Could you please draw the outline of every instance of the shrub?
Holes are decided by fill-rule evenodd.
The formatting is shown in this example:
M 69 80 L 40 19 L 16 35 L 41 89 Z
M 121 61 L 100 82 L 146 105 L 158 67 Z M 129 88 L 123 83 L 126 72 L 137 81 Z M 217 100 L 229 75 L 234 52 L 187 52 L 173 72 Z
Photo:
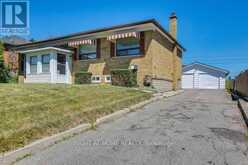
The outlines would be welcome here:
M 10 78 L 10 74 L 8 73 L 10 73 L 8 68 L 5 66 L 3 61 L 0 61 L 0 83 L 8 83 L 8 82 Z
M 3 51 L 4 49 L 3 44 L 0 40 L 0 83 L 7 83 L 10 77 L 10 76 L 9 72 L 10 74 L 8 67 L 4 64 L 3 55 Z
M 119 69 L 117 70 L 113 70 L 111 71 L 112 81 L 112 85 L 128 87 L 133 87 L 137 86 L 137 71 L 133 70 L 123 69 Z
M 78 72 L 80 73 L 76 73 L 75 76 L 75 83 L 78 84 L 90 84 L 91 82 L 92 73 L 86 72 Z
M 13 75 L 9 78 L 8 83 L 10 83 L 14 84 L 18 83 L 18 76 L 14 75 Z
M 230 93 L 233 89 L 233 80 L 229 80 L 231 79 L 227 80 L 226 81 L 226 90 Z
M 152 76 L 146 75 L 144 79 L 144 86 L 147 87 L 151 87 L 152 85 Z

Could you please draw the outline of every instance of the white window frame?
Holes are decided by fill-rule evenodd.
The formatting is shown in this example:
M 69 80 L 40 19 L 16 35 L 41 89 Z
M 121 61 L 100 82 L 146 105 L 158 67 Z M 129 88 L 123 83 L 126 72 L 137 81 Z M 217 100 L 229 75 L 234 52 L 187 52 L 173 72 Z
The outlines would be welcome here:
M 41 56 L 41 60 L 42 68 L 41 69 L 43 74 L 47 74 L 50 73 L 50 65 L 51 55 L 49 54 L 44 54 L 42 55 Z M 49 62 L 47 63 L 43 63 L 43 56 L 48 56 L 49 58 Z M 49 68 L 47 72 L 43 72 L 45 71 L 43 70 L 44 68 L 43 67 L 45 66 L 43 65 L 48 65 L 48 69 Z
M 38 73 L 38 59 L 39 61 L 38 56 L 33 55 L 35 56 L 30 56 L 29 58 L 30 72 L 29 74 L 32 75 L 37 75 Z M 32 58 L 36 58 L 36 64 L 32 64 L 31 60 Z M 31 70 L 33 69 L 31 69 L 33 65 L 33 67 L 36 66 L 36 72 L 32 72 Z
M 111 83 L 112 82 L 112 78 L 111 75 L 105 75 L 105 82 L 107 83 Z M 107 79 L 110 78 L 110 80 Z
M 92 75 L 91 80 L 92 83 L 101 83 L 101 76 L 99 75 Z M 96 80 L 96 78 L 99 78 L 99 80 Z

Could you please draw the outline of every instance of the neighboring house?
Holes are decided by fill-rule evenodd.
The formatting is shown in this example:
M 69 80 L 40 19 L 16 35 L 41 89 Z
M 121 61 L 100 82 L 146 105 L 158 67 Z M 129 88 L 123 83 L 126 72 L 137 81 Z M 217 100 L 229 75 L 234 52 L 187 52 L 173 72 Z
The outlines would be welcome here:
M 16 36 L 8 36 L 0 39 L 3 43 L 4 49 L 3 53 L 3 57 L 5 65 L 7 65 L 11 71 L 13 73 L 17 74 L 19 65 L 18 62 L 18 53 L 14 51 L 13 51 L 10 49 L 17 45 L 22 44 L 29 43 L 26 40 Z
M 227 70 L 208 65 L 202 63 L 196 62 L 193 63 L 188 65 L 185 65 L 183 68 L 182 84 L 182 88 L 187 89 L 225 89 L 225 82 L 226 78 L 229 73 Z
M 166 90 L 176 89 L 181 87 L 181 80 L 182 66 L 181 62 L 184 49 L 176 40 L 177 32 L 177 17 L 173 14 L 170 18 L 170 32 L 168 32 L 155 20 L 150 20 L 95 30 L 78 33 L 62 37 L 55 38 L 22 45 L 13 48 L 19 52 L 21 57 L 20 61 L 22 72 L 20 75 L 20 81 L 27 83 L 66 83 L 70 84 L 74 83 L 75 73 L 82 71 L 90 72 L 93 74 L 92 79 L 92 83 L 108 83 L 111 81 L 110 74 L 111 70 L 120 69 L 137 68 L 137 81 L 139 86 L 143 86 L 145 77 L 149 76 L 152 78 L 153 86 Z

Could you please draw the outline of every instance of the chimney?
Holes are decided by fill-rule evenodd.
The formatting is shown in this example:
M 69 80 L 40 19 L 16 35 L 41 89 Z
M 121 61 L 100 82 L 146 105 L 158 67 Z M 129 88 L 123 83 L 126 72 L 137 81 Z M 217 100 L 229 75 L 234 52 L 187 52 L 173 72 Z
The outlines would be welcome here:
M 169 21 L 170 26 L 169 24 L 170 28 L 169 26 L 169 32 L 176 40 L 177 38 L 177 17 L 175 12 L 173 12 L 170 17 L 170 23 Z

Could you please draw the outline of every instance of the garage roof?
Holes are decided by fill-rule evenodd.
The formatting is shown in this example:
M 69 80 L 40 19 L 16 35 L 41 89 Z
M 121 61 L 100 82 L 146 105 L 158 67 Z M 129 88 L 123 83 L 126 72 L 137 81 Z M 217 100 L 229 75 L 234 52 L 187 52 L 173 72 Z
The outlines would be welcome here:
M 221 72 L 227 75 L 230 73 L 228 70 L 217 67 L 202 63 L 198 62 L 193 62 L 193 63 L 186 65 L 183 66 L 183 69 L 185 69 L 192 66 L 197 65 L 199 65 L 213 70 Z

